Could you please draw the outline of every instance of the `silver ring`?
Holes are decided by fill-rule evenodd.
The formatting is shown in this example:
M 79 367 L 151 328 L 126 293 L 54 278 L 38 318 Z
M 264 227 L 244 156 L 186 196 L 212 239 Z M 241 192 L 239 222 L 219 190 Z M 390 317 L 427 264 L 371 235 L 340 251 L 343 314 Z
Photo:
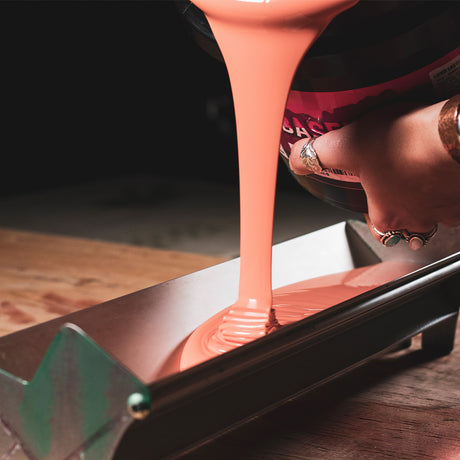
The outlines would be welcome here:
M 424 233 L 411 233 L 407 230 L 403 230 L 404 237 L 408 243 L 410 248 L 414 250 L 417 250 L 426 245 L 430 242 L 431 238 L 433 238 L 437 232 L 439 226 L 435 225 L 431 231 Z
M 402 231 L 398 230 L 394 230 L 390 231 L 384 233 L 377 230 L 373 224 L 371 224 L 373 229 L 374 230 L 376 234 L 380 236 L 380 243 L 386 247 L 391 247 L 397 245 L 401 240 L 406 238 L 405 237 Z
M 313 146 L 313 141 L 314 143 L 315 138 L 310 138 L 307 143 L 303 145 L 299 156 L 303 162 L 304 166 L 316 174 L 320 173 L 325 169 L 321 165 L 318 158 L 317 154 Z
M 437 232 L 439 226 L 435 225 L 431 231 L 424 233 L 411 233 L 406 229 L 389 231 L 384 233 L 377 230 L 373 224 L 371 224 L 374 231 L 380 237 L 380 241 L 385 247 L 389 247 L 397 245 L 403 238 L 409 245 L 412 250 L 417 250 L 428 244 Z

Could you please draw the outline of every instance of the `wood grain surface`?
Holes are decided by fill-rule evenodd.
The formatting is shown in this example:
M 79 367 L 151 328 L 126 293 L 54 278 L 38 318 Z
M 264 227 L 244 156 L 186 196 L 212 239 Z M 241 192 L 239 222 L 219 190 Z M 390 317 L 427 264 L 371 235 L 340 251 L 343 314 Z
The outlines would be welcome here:
M 187 253 L 170 251 L 90 240 L 4 229 L 0 229 L 0 335 L 4 335 L 44 321 L 124 295 L 225 261 L 223 258 Z

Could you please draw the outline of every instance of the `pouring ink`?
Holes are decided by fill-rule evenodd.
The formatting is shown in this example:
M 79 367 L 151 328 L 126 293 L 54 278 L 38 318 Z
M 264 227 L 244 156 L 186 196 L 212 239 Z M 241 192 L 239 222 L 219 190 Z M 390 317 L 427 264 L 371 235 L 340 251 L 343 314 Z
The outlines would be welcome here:
M 232 87 L 237 129 L 240 187 L 240 272 L 238 300 L 223 315 L 209 339 L 209 348 L 219 354 L 263 336 L 267 333 L 272 309 L 272 286 L 271 273 L 273 220 L 278 159 L 282 121 L 287 98 L 294 73 L 303 55 L 330 22 L 335 15 L 354 4 L 356 0 L 236 0 L 196 0 L 195 4 L 205 13 L 226 63 Z M 193 364 L 184 352 L 180 368 L 186 368 Z

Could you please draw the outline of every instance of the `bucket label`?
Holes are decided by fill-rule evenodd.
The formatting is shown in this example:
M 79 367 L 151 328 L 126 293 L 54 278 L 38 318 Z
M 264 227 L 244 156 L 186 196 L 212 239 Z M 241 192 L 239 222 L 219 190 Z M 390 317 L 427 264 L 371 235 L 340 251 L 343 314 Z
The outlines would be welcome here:
M 437 95 L 442 99 L 447 98 L 459 91 L 460 85 L 460 55 L 459 55 L 445 64 L 433 70 L 429 74 L 432 84 Z

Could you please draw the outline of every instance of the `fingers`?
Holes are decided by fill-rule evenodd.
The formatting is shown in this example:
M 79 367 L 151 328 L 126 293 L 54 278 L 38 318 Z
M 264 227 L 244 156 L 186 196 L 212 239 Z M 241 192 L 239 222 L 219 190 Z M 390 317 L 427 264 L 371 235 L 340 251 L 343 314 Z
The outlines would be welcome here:
M 406 150 L 403 141 L 389 143 L 393 147 L 388 151 L 388 142 L 383 142 L 382 139 L 393 139 L 395 131 L 391 129 L 394 123 L 387 120 L 388 116 L 385 112 L 383 117 L 375 115 L 364 118 L 334 131 L 329 132 L 315 139 L 312 146 L 322 169 L 339 169 L 351 173 L 358 178 L 366 194 L 369 214 L 366 218 L 367 223 L 373 237 L 386 247 L 397 245 L 401 241 L 412 249 L 417 250 L 426 245 L 435 233 L 437 222 L 444 222 L 434 206 L 426 206 L 431 202 L 425 191 L 418 187 L 419 179 L 415 177 L 412 169 L 401 170 L 401 164 L 413 164 L 411 156 L 406 158 L 403 154 Z M 315 155 L 305 147 L 310 139 L 302 139 L 292 146 L 289 161 L 290 168 L 298 175 L 312 174 L 312 166 L 302 157 L 305 153 Z M 453 218 L 451 224 L 458 222 Z

